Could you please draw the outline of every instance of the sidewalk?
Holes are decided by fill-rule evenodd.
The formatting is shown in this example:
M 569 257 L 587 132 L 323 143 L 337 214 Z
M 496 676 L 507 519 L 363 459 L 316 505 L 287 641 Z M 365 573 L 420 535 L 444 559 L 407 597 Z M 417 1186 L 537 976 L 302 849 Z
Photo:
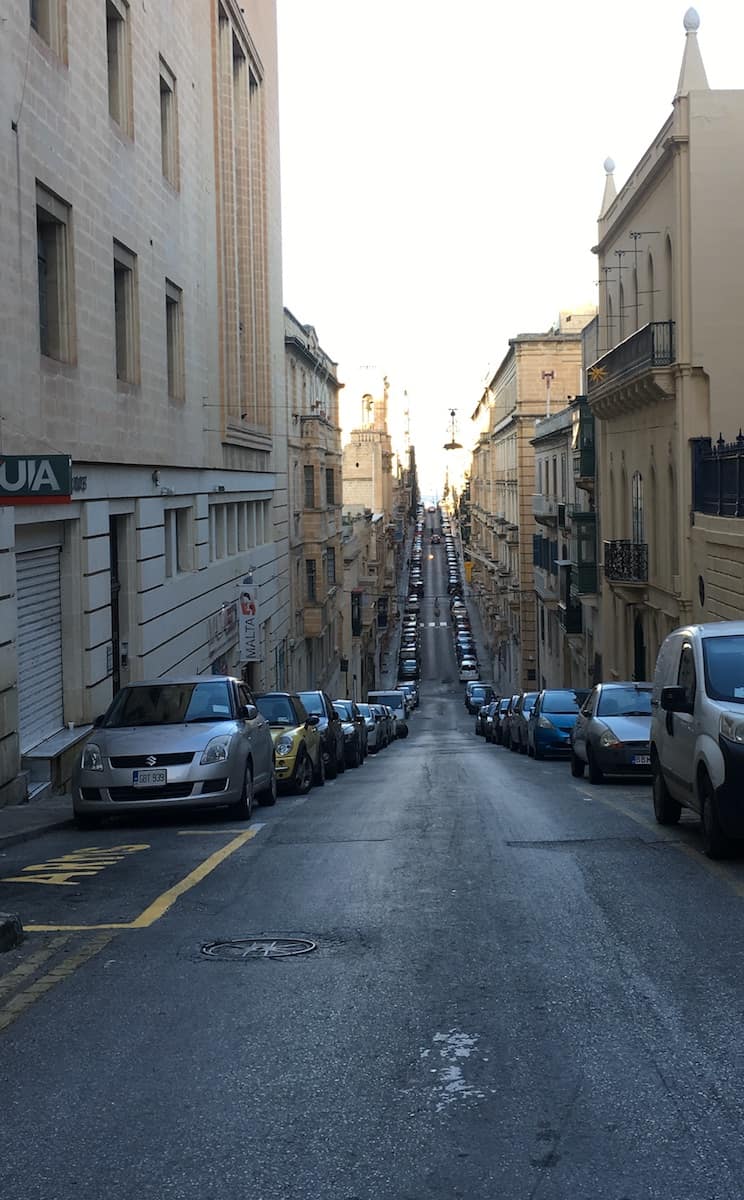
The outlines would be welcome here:
M 27 841 L 42 834 L 48 830 L 55 829 L 71 825 L 73 818 L 71 798 L 69 793 L 41 801 L 18 805 L 11 805 L 0 808 L 0 851 L 15 844 Z

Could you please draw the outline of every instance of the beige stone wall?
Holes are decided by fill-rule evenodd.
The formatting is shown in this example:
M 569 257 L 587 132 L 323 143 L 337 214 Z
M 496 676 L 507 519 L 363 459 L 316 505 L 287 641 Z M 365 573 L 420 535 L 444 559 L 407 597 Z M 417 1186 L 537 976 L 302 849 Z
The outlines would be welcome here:
M 692 551 L 691 555 L 692 621 L 744 620 L 744 519 L 711 516 L 695 512 L 695 525 L 691 532 Z M 702 578 L 704 601 L 701 601 L 699 582 Z

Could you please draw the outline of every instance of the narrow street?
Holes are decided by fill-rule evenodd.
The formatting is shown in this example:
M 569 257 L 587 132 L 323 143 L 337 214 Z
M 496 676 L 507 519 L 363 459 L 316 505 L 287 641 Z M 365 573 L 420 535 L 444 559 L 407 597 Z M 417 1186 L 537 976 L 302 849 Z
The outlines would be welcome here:
M 441 549 L 426 542 L 421 707 L 411 716 L 409 737 L 303 798 L 285 797 L 242 828 L 218 817 L 121 822 L 90 835 L 66 829 L 7 850 L 0 860 L 0 908 L 19 911 L 30 934 L 21 949 L 0 956 L 0 1058 L 3 1078 L 1 1192 L 9 1200 L 129 1199 L 380 1200 L 535 1200 L 718 1200 L 742 1195 L 744 1087 L 740 1045 L 744 944 L 738 906 L 744 894 L 744 858 L 718 866 L 703 858 L 695 821 L 667 831 L 655 825 L 647 783 L 594 786 L 571 778 L 566 762 L 535 762 L 482 742 L 463 704 L 444 598 L 435 624 L 432 597 L 445 591 Z M 317 949 L 289 959 L 207 957 L 204 944 L 266 935 L 312 939 Z

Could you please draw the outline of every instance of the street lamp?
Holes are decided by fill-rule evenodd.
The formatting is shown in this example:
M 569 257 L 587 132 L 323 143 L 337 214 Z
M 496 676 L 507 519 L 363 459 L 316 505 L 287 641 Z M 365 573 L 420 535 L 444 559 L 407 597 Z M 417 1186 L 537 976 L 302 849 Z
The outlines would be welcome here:
M 463 448 L 461 444 L 455 440 L 455 425 L 456 409 L 452 408 L 450 411 L 450 441 L 444 444 L 444 450 L 458 450 Z

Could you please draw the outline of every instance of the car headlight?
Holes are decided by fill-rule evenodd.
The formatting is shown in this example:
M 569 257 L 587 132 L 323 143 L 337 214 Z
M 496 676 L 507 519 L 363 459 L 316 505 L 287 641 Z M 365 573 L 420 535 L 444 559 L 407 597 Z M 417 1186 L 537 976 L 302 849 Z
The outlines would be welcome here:
M 726 739 L 740 744 L 744 744 L 744 719 L 742 719 L 727 713 L 722 713 L 720 719 L 719 731 L 721 736 Z
M 94 743 L 87 743 L 83 750 L 81 762 L 82 770 L 103 771 L 104 767 L 103 758 L 99 746 Z
M 615 748 L 623 744 L 616 736 L 610 728 L 606 728 L 599 738 L 599 745 L 603 748 Z
M 545 716 L 541 715 L 538 719 L 537 723 L 540 728 L 547 729 L 554 729 L 555 727 L 551 721 Z
M 207 765 L 226 761 L 228 757 L 231 740 L 231 735 L 227 734 L 221 734 L 211 739 L 202 754 L 200 761 L 201 765 Z
M 292 736 L 288 735 L 282 735 L 277 741 L 275 749 L 277 754 L 281 756 L 285 756 L 291 753 L 293 742 Z

